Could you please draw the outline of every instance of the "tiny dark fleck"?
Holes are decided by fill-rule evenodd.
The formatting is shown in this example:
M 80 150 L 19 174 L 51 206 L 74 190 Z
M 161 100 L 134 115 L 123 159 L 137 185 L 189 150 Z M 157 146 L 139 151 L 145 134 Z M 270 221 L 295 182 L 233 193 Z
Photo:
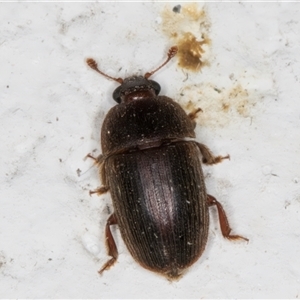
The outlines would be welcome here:
M 81 174 L 81 169 L 80 171 L 79 167 L 76 171 L 78 176 L 79 178 Z
M 9 88 L 9 85 L 7 85 L 6 88 Z
M 62 160 L 63 159 L 59 158 L 59 161 L 62 162 Z
M 181 7 L 181 5 L 176 5 L 175 7 L 174 5 L 173 12 L 178 13 L 180 13 Z
M 59 121 L 59 119 L 60 118 L 56 117 L 56 121 Z
M 52 261 L 52 258 L 49 258 L 48 261 Z

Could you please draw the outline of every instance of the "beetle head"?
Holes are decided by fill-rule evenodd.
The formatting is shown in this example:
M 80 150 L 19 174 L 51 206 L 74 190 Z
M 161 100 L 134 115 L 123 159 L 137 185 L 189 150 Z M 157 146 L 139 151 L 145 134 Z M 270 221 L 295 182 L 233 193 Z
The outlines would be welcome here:
M 122 84 L 117 88 L 115 90 L 113 94 L 113 99 L 119 103 L 123 102 L 127 103 L 132 101 L 149 97 L 153 97 L 159 94 L 161 88 L 159 84 L 153 80 L 149 80 L 142 76 L 130 76 L 132 77 L 125 78 Z

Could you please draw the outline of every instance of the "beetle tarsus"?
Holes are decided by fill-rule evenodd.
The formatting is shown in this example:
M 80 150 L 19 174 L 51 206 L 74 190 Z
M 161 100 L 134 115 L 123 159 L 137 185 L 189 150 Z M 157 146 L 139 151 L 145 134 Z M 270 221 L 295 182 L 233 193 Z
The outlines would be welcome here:
M 108 251 L 108 255 L 112 257 L 111 259 L 106 262 L 98 272 L 100 274 L 101 274 L 106 270 L 107 270 L 117 261 L 118 255 L 118 251 L 113 237 L 111 232 L 110 227 L 111 225 L 115 225 L 117 224 L 117 220 L 115 214 L 113 213 L 108 219 L 106 225 L 105 233 L 106 239 L 106 243 Z
M 199 112 L 203 112 L 201 108 L 197 108 L 195 109 L 191 112 L 188 114 L 188 116 L 193 123 L 194 127 L 195 128 L 196 128 L 196 124 L 197 126 L 195 119 L 196 119 Z
M 85 156 L 84 160 L 88 159 L 86 158 L 90 158 L 93 159 L 96 163 L 97 160 L 98 159 L 89 153 Z
M 109 191 L 109 187 L 105 186 L 103 186 L 96 189 L 97 190 L 89 191 L 89 195 L 91 196 L 92 194 L 96 194 L 100 196 L 101 195 Z
M 204 112 L 203 111 L 201 108 L 197 108 L 195 109 L 191 112 L 188 114 L 188 117 L 192 120 L 196 119 L 197 118 L 197 114 L 200 112 Z
M 231 229 L 229 225 L 228 219 L 224 210 L 222 206 L 216 199 L 216 198 L 210 195 L 207 195 L 207 197 L 208 205 L 211 206 L 215 205 L 217 208 L 219 217 L 219 221 L 221 230 L 223 237 L 229 239 L 229 240 L 233 240 L 242 239 L 246 241 L 249 241 L 249 239 L 243 237 L 238 235 L 230 235 Z
M 104 156 L 102 155 L 98 155 L 100 156 L 95 157 L 89 153 L 85 156 L 84 160 L 85 159 L 89 158 L 93 160 L 94 160 L 94 164 L 97 165 L 101 165 L 104 160 Z
M 197 143 L 197 145 L 202 155 L 203 156 L 202 161 L 204 164 L 216 164 L 221 162 L 225 159 L 229 159 L 230 161 L 230 157 L 229 155 L 223 156 L 214 156 L 207 146 L 203 145 L 205 144 Z

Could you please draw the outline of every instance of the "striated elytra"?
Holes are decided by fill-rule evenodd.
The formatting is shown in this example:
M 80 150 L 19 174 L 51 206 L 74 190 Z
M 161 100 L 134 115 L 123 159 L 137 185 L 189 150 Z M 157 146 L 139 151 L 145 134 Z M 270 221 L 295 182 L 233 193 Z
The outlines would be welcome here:
M 248 240 L 240 235 L 231 235 L 231 230 L 225 213 L 221 205 L 214 197 L 207 194 L 201 165 L 201 161 L 206 164 L 216 164 L 229 157 L 214 156 L 206 146 L 194 140 L 195 136 L 194 129 L 196 125 L 194 120 L 201 109 L 197 109 L 188 115 L 181 106 L 166 96 L 158 96 L 160 89 L 159 83 L 148 79 L 152 75 L 169 61 L 177 52 L 177 46 L 169 49 L 167 60 L 158 68 L 142 76 L 134 76 L 123 79 L 109 76 L 98 69 L 96 62 L 92 59 L 87 59 L 88 65 L 100 74 L 121 84 L 113 93 L 113 98 L 118 104 L 109 111 L 104 121 L 101 132 L 102 155 L 96 158 L 88 154 L 99 166 L 102 187 L 90 192 L 100 194 L 110 191 L 114 210 L 113 214 L 108 218 L 105 230 L 109 259 L 100 270 L 100 274 L 111 267 L 116 262 L 118 255 L 117 248 L 109 226 L 117 224 L 121 232 L 122 237 L 130 253 L 137 262 L 145 268 L 163 275 L 172 280 L 180 277 L 186 269 L 194 263 L 203 253 L 207 241 L 209 225 L 209 218 L 208 207 L 213 205 L 217 207 L 221 230 L 224 237 L 231 240 L 240 239 Z

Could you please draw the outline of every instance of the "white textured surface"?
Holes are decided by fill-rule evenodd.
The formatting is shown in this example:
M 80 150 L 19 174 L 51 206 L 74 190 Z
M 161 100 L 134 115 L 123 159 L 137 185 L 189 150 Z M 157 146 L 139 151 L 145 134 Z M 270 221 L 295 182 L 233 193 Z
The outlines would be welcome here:
M 136 72 L 146 72 L 157 66 L 172 43 L 162 31 L 160 13 L 167 4 L 160 3 L 0 3 L 0 12 L 1 144 L 0 271 L 0 297 L 15 298 L 37 297 L 60 298 L 256 298 L 291 298 L 300 297 L 300 100 L 299 74 L 300 15 L 298 3 L 207 3 L 204 8 L 211 23 L 209 35 L 211 42 L 209 65 L 199 73 L 189 73 L 189 79 L 174 62 L 152 77 L 162 85 L 162 93 L 174 98 L 181 104 L 191 100 L 204 109 L 197 130 L 198 140 L 206 144 L 217 154 L 231 154 L 231 161 L 205 168 L 208 191 L 223 203 L 235 233 L 247 236 L 251 242 L 229 242 L 221 237 L 215 212 L 211 213 L 210 237 L 205 253 L 179 282 L 170 283 L 162 277 L 143 269 L 132 260 L 121 239 L 118 230 L 114 230 L 120 254 L 118 263 L 101 277 L 96 272 L 107 259 L 104 243 L 104 228 L 111 206 L 109 195 L 102 197 L 89 197 L 88 191 L 99 185 L 97 171 L 90 161 L 83 161 L 84 156 L 95 148 L 99 150 L 99 130 L 105 114 L 114 103 L 110 96 L 117 84 L 101 77 L 86 67 L 84 59 L 93 56 L 110 75 L 123 77 Z M 229 93 L 239 87 L 247 100 L 246 111 L 239 113 L 235 105 L 240 99 Z M 222 99 L 232 98 L 231 109 L 225 112 L 217 105 Z M 77 169 L 83 173 L 78 178 Z M 169 10 L 178 3 L 171 3 Z

